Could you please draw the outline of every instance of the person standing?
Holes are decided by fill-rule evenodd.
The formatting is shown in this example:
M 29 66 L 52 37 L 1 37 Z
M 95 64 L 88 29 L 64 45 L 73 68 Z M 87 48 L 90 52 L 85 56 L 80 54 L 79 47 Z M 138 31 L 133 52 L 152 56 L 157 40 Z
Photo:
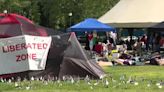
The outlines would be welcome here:
M 142 48 L 144 51 L 147 47 L 146 46 L 147 42 L 147 38 L 146 34 L 144 34 L 141 39 L 142 44 Z
M 89 42 L 89 50 L 93 50 L 93 37 L 92 33 L 89 33 L 87 37 L 87 38 Z

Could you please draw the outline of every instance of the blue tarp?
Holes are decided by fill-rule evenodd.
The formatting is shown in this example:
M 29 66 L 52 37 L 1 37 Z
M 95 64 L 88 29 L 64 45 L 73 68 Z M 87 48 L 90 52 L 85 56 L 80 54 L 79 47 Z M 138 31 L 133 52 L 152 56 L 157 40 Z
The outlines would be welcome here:
M 103 31 L 107 31 L 105 32 L 110 31 L 115 31 L 115 28 L 112 27 L 107 25 L 100 22 L 95 19 L 91 18 L 87 18 L 89 19 L 86 19 L 83 21 L 75 25 L 70 27 L 68 30 L 68 31 L 77 32 L 81 31 L 79 32 L 84 31 L 96 31 L 98 32 Z

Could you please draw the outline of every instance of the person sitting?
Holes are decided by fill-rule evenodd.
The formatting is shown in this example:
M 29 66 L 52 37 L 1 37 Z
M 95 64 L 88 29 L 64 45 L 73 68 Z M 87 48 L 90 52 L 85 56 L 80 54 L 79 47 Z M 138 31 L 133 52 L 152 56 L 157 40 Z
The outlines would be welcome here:
M 102 54 L 103 47 L 101 42 L 97 42 L 99 43 L 95 45 L 94 50 L 95 51 L 99 54 Z

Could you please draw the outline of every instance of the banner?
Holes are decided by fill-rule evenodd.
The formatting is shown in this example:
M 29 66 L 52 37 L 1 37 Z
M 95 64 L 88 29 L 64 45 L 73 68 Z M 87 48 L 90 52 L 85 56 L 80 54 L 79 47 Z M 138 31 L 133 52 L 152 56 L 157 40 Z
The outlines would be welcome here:
M 25 36 L 20 36 L 12 37 L 8 38 L 0 39 L 0 74 L 4 74 L 20 72 L 31 70 L 44 70 L 45 68 L 48 53 L 51 43 L 51 37 L 45 37 L 35 36 L 23 35 Z

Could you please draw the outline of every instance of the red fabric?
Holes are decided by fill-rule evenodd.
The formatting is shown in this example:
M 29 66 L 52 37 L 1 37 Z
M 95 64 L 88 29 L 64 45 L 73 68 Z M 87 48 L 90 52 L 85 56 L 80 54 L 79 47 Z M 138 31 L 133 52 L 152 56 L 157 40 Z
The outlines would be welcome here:
M 94 49 L 97 53 L 101 54 L 102 50 L 103 50 L 103 46 L 100 44 L 96 44 Z
M 88 39 L 89 41 L 93 39 L 93 35 L 92 34 L 88 34 Z
M 5 15 L 7 16 L 2 16 L 0 17 L 4 17 L 0 19 L 0 24 L 16 24 L 20 22 L 17 20 L 17 19 L 10 15 Z
M 160 46 L 163 46 L 164 44 L 164 38 L 161 38 L 160 42 Z
M 19 18 L 22 19 L 30 23 L 33 24 L 33 22 L 27 18 L 23 16 L 17 14 L 10 13 L 10 14 L 4 14 L 4 13 L 2 13 L 0 14 L 0 17 L 5 17 L 5 18 L 11 17 L 14 18 L 13 20 L 7 22 L 6 23 L 12 23 L 11 21 L 13 21 L 14 20 L 15 21 L 16 20 L 19 23 L 16 18 Z M 3 24 L 5 24 L 5 22 Z M 15 23 L 14 21 L 13 23 Z M 15 20 L 14 19 L 15 19 Z M 6 21 L 6 20 L 5 20 Z
M 11 36 L 8 35 L 0 35 L 0 38 L 7 38 Z
M 141 40 L 142 43 L 143 41 L 145 45 L 147 43 L 147 39 L 144 37 L 142 37 Z
M 9 36 L 13 36 L 24 35 L 24 34 L 29 35 L 44 36 L 48 36 L 47 30 L 43 27 L 35 25 L 32 21 L 25 17 L 20 15 L 14 14 L 0 14 L 0 24 L 1 28 L 0 35 L 4 35 L 4 34 Z M 9 26 L 6 26 L 7 25 Z
M 0 78 L 10 78 L 16 76 L 16 74 L 14 73 L 10 74 L 8 74 L 0 75 Z
M 25 17 L 17 14 L 10 14 L 13 16 L 17 17 L 26 21 L 32 24 L 34 24 L 33 21 L 32 21 Z

